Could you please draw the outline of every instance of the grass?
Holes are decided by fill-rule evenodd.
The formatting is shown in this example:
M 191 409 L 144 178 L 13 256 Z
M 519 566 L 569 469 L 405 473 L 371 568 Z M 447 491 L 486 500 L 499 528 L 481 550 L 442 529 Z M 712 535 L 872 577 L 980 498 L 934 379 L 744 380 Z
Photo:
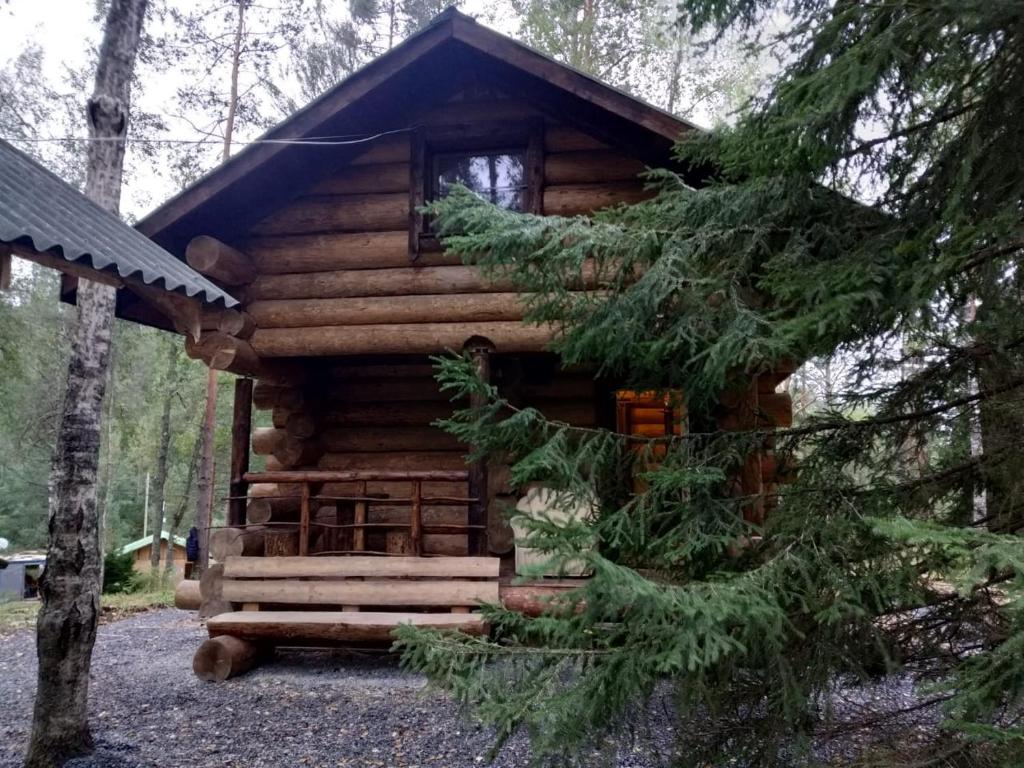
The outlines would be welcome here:
M 160 589 L 127 593 L 103 595 L 101 599 L 101 610 L 100 623 L 107 623 L 121 619 L 133 614 L 157 608 L 173 606 L 173 589 Z M 19 630 L 34 628 L 40 604 L 39 600 L 7 601 L 0 603 L 0 636 Z

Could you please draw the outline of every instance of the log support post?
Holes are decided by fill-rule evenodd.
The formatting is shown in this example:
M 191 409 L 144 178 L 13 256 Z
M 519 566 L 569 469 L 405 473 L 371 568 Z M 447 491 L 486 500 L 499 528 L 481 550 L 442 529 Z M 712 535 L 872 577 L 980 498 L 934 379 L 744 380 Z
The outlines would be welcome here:
M 468 555 L 473 556 L 485 555 L 487 549 L 486 532 L 488 497 L 488 472 L 486 459 L 482 458 L 473 462 L 469 468 L 468 487 L 469 496 L 472 500 L 468 507 Z M 475 337 L 465 344 L 472 358 L 477 375 L 483 382 L 491 382 L 491 371 L 490 356 L 495 346 L 485 338 Z M 479 409 L 485 405 L 485 398 L 482 394 L 472 393 L 470 404 L 471 409 Z
M 231 451 L 231 466 L 228 513 L 228 524 L 232 526 L 241 526 L 246 524 L 246 510 L 248 486 L 245 476 L 249 468 L 249 456 L 251 437 L 253 380 L 248 378 L 239 379 L 235 382 Z

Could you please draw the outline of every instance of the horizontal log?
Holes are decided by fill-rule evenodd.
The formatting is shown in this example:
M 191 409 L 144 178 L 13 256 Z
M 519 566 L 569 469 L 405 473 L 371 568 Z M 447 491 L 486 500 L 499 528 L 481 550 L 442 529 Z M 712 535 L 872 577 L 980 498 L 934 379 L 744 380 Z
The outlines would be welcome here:
M 190 358 L 204 361 L 210 368 L 244 375 L 259 375 L 263 369 L 262 363 L 252 347 L 248 342 L 220 332 L 203 333 L 199 341 L 195 341 L 192 337 L 186 337 L 186 352 Z
M 290 557 L 297 556 L 299 551 L 299 528 L 290 528 L 274 527 L 267 529 L 264 535 L 264 557 L 259 559 Z
M 591 150 L 583 151 L 550 153 L 546 156 L 544 169 L 545 183 L 549 185 L 557 185 L 599 183 L 615 181 L 638 180 L 638 175 L 645 170 L 645 165 L 640 161 L 615 151 Z
M 293 411 L 301 409 L 304 398 L 301 390 L 297 388 L 270 384 L 264 381 L 257 381 L 254 386 L 253 395 L 253 406 L 258 409 L 270 409 L 276 407 L 281 407 Z
M 409 263 L 408 229 L 392 231 L 298 235 L 257 238 L 247 241 L 246 248 L 251 255 L 258 270 L 262 275 L 316 272 L 324 271 L 376 269 L 394 267 L 407 267 Z M 421 255 L 416 264 L 423 266 L 456 265 L 462 264 L 459 257 L 441 252 L 432 251 Z
M 402 193 L 331 195 L 299 198 L 261 221 L 251 230 L 255 235 L 302 234 L 317 232 L 352 231 L 379 231 L 396 230 L 408 225 L 409 211 L 409 196 L 407 192 Z
M 413 581 L 388 580 L 340 581 L 304 581 L 288 579 L 272 580 L 234 580 L 225 578 L 222 588 L 225 600 L 242 603 L 249 602 L 312 605 L 409 606 L 474 606 L 484 603 L 498 603 L 498 583 L 494 581 L 425 580 Z
M 467 294 L 514 291 L 514 286 L 509 280 L 494 280 L 485 278 L 479 269 L 473 266 L 418 267 L 330 271 L 324 272 L 260 276 L 247 290 L 247 298 L 251 303 L 259 300 L 313 298 L 317 299 L 389 296 Z
M 209 638 L 201 644 L 193 659 L 193 670 L 197 677 L 205 681 L 221 682 L 229 678 L 243 673 L 256 666 L 261 656 L 259 647 L 255 643 L 230 635 L 224 635 Z
M 232 309 L 225 309 L 219 313 L 217 330 L 230 336 L 234 336 L 240 339 L 250 339 L 256 327 L 256 323 L 253 317 L 248 313 Z
M 177 584 L 174 591 L 174 607 L 184 610 L 198 610 L 202 601 L 202 597 L 200 591 L 200 584 L 199 580 L 184 579 Z
M 368 556 L 348 556 L 344 557 L 294 557 L 269 560 L 265 558 L 232 558 L 225 563 L 224 573 L 226 578 L 350 578 L 357 577 L 382 578 L 498 578 L 500 559 L 488 557 L 467 557 L 453 561 L 413 557 L 401 558 L 383 558 Z
M 297 439 L 308 439 L 314 437 L 319 430 L 319 423 L 317 417 L 312 414 L 301 411 L 290 413 L 285 425 L 285 430 L 288 435 Z
M 408 192 L 410 181 L 410 166 L 408 162 L 396 162 L 346 166 L 310 188 L 309 194 L 320 195 Z
M 635 182 L 611 182 L 600 184 L 589 184 L 546 186 L 543 195 L 543 210 L 546 215 L 573 216 L 589 214 L 605 208 L 623 203 L 632 204 L 652 197 L 655 193 L 645 189 L 639 180 Z
M 577 612 L 585 608 L 582 602 L 573 603 L 567 599 L 567 593 L 584 585 L 584 580 L 580 579 L 578 584 L 565 586 L 517 585 L 502 585 L 500 589 L 500 602 L 508 610 L 518 612 L 531 617 L 536 617 L 546 614 L 556 614 L 563 613 L 569 608 Z
M 252 431 L 252 452 L 258 455 L 272 455 L 283 443 L 287 437 L 287 433 L 283 430 L 272 428 L 254 428 Z
M 250 258 L 240 251 L 212 237 L 203 235 L 193 238 L 186 247 L 186 261 L 195 270 L 221 283 L 231 286 L 246 285 L 255 277 L 255 268 Z
M 222 616 L 208 622 L 208 632 L 215 637 L 228 636 L 257 641 L 262 640 L 284 645 L 297 642 L 325 643 L 378 642 L 390 641 L 397 625 L 406 624 L 441 630 L 456 630 L 473 635 L 485 635 L 489 629 L 479 614 L 428 613 L 303 611 L 261 611 L 257 612 L 238 612 Z
M 211 530 L 209 538 L 210 557 L 220 562 L 224 562 L 228 557 L 246 555 L 262 555 L 264 543 L 263 534 L 265 529 L 258 527 L 250 527 L 246 528 L 219 528 Z
M 416 451 L 460 451 L 466 449 L 454 436 L 438 428 L 427 426 L 413 426 L 409 427 L 333 427 L 324 431 L 321 440 L 326 452 L 332 453 Z
M 295 438 L 289 435 L 285 438 L 274 452 L 273 455 L 281 465 L 290 469 L 314 465 L 324 453 L 322 445 L 318 441 Z
M 410 354 L 433 354 L 451 350 L 460 350 L 471 337 L 480 336 L 490 340 L 498 353 L 545 351 L 554 337 L 554 327 L 527 325 L 514 321 L 482 323 L 438 323 L 260 329 L 253 335 L 253 347 L 260 356 L 271 357 L 316 356 L 401 353 Z
M 559 124 L 548 124 L 545 130 L 545 148 L 548 153 L 588 150 L 608 149 L 608 145 L 572 126 Z
M 248 308 L 256 322 L 262 328 L 365 325 L 400 323 L 461 322 L 480 322 L 510 320 L 522 320 L 524 313 L 524 295 L 512 292 L 500 293 L 464 294 L 453 300 L 452 295 L 405 295 L 349 298 L 267 300 L 253 302 Z

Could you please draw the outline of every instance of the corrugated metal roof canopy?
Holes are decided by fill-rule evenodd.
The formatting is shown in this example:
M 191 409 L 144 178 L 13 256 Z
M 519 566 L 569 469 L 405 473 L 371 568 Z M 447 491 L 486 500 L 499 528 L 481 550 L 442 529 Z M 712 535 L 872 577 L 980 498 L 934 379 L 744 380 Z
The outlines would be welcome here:
M 26 245 L 38 252 L 54 252 L 70 262 L 81 262 L 97 270 L 113 272 L 123 278 L 132 278 L 212 304 L 217 303 L 230 307 L 238 304 L 237 300 L 148 238 L 93 202 L 7 142 L 0 140 L 0 242 Z

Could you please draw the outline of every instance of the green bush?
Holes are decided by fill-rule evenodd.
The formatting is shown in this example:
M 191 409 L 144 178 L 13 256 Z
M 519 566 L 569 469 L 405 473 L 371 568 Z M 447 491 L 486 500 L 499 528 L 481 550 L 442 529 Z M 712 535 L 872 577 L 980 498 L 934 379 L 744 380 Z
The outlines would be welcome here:
M 133 557 L 131 553 L 119 553 L 112 551 L 105 556 L 104 561 L 103 593 L 108 594 L 133 592 L 137 590 L 139 583 L 138 577 L 133 566 Z

